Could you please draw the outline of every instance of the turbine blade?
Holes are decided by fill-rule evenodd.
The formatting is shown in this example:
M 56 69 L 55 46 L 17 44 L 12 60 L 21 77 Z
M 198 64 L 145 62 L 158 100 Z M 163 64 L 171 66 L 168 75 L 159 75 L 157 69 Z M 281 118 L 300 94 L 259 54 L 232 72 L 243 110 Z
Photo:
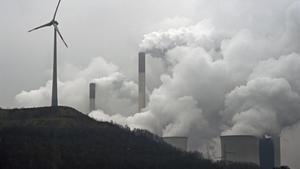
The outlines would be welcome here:
M 55 26 L 55 29 L 59 35 L 61 39 L 67 48 L 68 48 L 68 46 L 64 39 L 57 26 Z
M 53 20 L 55 20 L 57 13 L 57 12 L 59 8 L 59 6 L 61 2 L 61 0 L 59 0 L 59 1 L 54 14 Z
M 52 22 L 48 22 L 50 23 L 45 24 L 30 30 L 27 32 L 31 32 L 42 28 L 47 27 L 52 25 Z

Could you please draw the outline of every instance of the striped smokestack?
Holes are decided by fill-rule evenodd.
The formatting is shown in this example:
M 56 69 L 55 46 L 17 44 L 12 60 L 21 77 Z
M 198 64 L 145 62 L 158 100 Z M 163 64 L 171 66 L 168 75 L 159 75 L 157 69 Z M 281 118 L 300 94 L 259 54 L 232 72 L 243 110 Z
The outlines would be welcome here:
M 96 84 L 94 83 L 90 83 L 90 87 L 89 85 L 90 89 L 90 112 L 94 111 L 95 110 L 96 110 L 95 102 L 96 96 Z
M 139 111 L 140 113 L 142 109 L 146 107 L 146 93 L 145 86 L 146 82 L 144 81 L 146 81 L 145 77 L 146 79 L 145 70 L 145 55 L 147 55 L 143 52 L 140 52 L 139 55 L 139 64 L 138 68 L 139 74 L 138 78 L 139 84 Z

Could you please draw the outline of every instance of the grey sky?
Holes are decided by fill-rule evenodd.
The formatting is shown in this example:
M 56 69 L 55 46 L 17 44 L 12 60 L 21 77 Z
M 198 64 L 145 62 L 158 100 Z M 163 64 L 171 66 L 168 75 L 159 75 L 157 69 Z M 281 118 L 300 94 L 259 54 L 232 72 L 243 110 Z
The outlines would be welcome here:
M 67 0 L 62 2 L 57 19 L 60 23 L 59 27 L 66 40 L 69 44 L 70 48 L 66 50 L 60 43 L 59 48 L 59 65 L 70 63 L 81 67 L 85 66 L 90 62 L 91 58 L 101 56 L 114 63 L 120 66 L 122 70 L 131 78 L 135 78 L 135 67 L 138 45 L 142 39 L 143 34 L 159 29 L 161 25 L 160 24 L 164 19 L 178 16 L 189 17 L 193 17 L 194 12 L 192 3 L 188 1 L 173 1 L 169 0 L 163 1 L 128 0 L 130 1 L 118 0 L 101 1 L 93 0 L 86 1 L 78 0 Z M 49 28 L 30 33 L 26 33 L 30 29 L 51 20 L 57 1 L 21 0 L 0 0 L 0 19 L 1 23 L 0 34 L 0 43 L 1 47 L 0 54 L 1 59 L 0 72 L 0 79 L 1 83 L 0 88 L 1 93 L 0 100 L 0 105 L 4 107 L 10 106 L 14 106 L 13 101 L 16 94 L 23 90 L 35 89 L 45 83 L 51 76 L 53 39 L 52 38 L 53 30 Z

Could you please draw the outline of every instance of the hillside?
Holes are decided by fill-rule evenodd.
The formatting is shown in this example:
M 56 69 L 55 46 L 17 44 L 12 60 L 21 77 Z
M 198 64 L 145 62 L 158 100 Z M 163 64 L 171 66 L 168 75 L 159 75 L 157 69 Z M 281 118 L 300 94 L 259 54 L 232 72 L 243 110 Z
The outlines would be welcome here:
M 74 109 L 66 107 L 60 107 L 56 109 L 47 107 L 43 108 L 19 109 L 8 110 L 0 109 L 0 168 L 5 169 L 111 169 L 195 169 L 203 168 L 208 169 L 233 169 L 237 168 L 250 169 L 256 169 L 256 165 L 231 163 L 227 164 L 220 162 L 216 163 L 203 159 L 200 154 L 182 152 L 172 147 L 165 143 L 158 137 L 144 130 L 137 130 L 131 131 L 127 128 L 106 122 L 98 122 L 81 113 Z

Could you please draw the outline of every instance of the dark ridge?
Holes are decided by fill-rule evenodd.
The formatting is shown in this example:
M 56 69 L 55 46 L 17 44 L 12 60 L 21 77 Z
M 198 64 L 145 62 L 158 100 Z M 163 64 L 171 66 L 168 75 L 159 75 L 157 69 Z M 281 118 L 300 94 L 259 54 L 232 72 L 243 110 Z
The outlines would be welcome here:
M 259 169 L 256 165 L 251 164 L 215 162 L 202 158 L 201 153 L 191 152 L 189 153 L 178 150 L 163 142 L 161 138 L 145 130 L 141 130 L 137 129 L 132 131 L 129 128 L 106 122 L 98 122 L 72 108 L 66 107 L 51 108 L 49 107 L 41 108 L 19 109 L 6 110 L 8 109 L 0 109 L 0 168 L 3 169 L 202 169 Z

